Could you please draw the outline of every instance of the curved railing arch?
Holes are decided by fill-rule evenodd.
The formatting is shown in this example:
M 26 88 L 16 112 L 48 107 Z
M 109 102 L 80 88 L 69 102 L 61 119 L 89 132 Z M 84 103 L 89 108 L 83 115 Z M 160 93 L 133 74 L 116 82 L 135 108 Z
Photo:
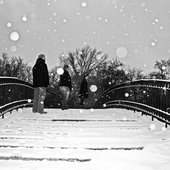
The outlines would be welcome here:
M 32 105 L 33 95 L 34 95 L 33 91 L 33 87 L 32 84 L 23 81 L 13 77 L 0 77 L 0 115 L 3 119 L 5 113 L 17 108 L 22 107 L 26 107 Z
M 152 120 L 155 117 L 161 121 L 165 122 L 166 126 L 170 123 L 170 81 L 168 80 L 145 79 L 144 79 L 143 80 L 139 80 L 122 84 L 115 86 L 112 87 L 108 89 L 100 95 L 96 102 L 94 106 L 94 108 L 112 108 L 114 107 L 123 108 L 141 111 L 143 115 L 144 114 L 148 114 L 152 116 Z

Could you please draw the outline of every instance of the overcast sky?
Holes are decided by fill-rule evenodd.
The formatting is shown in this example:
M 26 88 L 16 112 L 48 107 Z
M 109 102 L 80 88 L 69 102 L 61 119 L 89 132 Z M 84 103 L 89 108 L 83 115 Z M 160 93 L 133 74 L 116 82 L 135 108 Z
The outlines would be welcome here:
M 156 60 L 165 59 L 170 58 L 170 0 L 0 0 L 0 52 L 6 52 L 11 56 L 20 56 L 32 66 L 35 62 L 36 58 L 38 54 L 43 53 L 47 56 L 47 63 L 50 69 L 57 65 L 59 65 L 58 60 L 60 54 L 67 55 L 68 51 L 73 51 L 77 48 L 81 48 L 87 45 L 102 51 L 108 54 L 110 59 L 117 57 L 123 63 L 132 67 L 139 67 L 147 72 L 154 70 L 153 66 Z

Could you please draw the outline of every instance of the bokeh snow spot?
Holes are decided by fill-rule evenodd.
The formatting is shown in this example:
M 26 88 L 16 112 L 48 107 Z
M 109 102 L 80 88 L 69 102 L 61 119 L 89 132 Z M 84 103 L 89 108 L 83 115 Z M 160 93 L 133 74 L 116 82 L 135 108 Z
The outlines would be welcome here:
M 125 93 L 125 97 L 129 97 L 129 93 Z
M 26 22 L 28 20 L 27 16 L 23 16 L 22 19 L 22 21 Z
M 12 23 L 10 22 L 9 22 L 6 24 L 8 28 L 12 27 Z
M 156 127 L 155 124 L 150 124 L 149 128 L 152 130 L 155 130 Z
M 62 75 L 64 72 L 63 67 L 62 69 L 61 67 L 57 69 L 57 73 L 58 75 Z
M 117 57 L 121 58 L 125 58 L 127 56 L 127 52 L 128 53 L 126 48 L 124 47 L 118 47 L 116 51 L 116 53 Z
M 91 84 L 90 89 L 92 92 L 96 92 L 97 90 L 97 86 L 96 85 L 92 85 Z
M 32 100 L 30 99 L 28 99 L 28 103 L 31 103 Z
M 92 108 L 89 110 L 92 112 L 94 112 L 94 109 Z
M 81 5 L 83 8 L 87 7 L 87 3 L 86 2 L 82 2 Z
M 12 45 L 10 49 L 12 52 L 16 52 L 17 51 L 17 47 L 14 45 L 13 46 Z
M 20 37 L 18 32 L 16 31 L 14 31 L 10 33 L 10 40 L 13 41 L 18 41 Z

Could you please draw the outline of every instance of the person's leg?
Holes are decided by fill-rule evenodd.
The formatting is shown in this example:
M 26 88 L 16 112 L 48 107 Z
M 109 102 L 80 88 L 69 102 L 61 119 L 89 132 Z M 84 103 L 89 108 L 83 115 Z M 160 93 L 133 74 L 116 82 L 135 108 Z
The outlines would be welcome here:
M 69 87 L 63 86 L 61 86 L 60 89 L 62 96 L 62 106 L 61 107 L 63 110 L 68 108 L 67 104 L 70 92 L 70 91 Z
M 38 111 L 39 113 L 43 113 L 44 111 L 44 102 L 46 94 L 46 88 L 44 87 L 39 87 L 39 92 L 38 105 Z
M 80 99 L 80 104 L 82 107 L 84 100 L 84 96 L 82 94 L 82 97 Z
M 68 87 L 66 87 L 66 95 L 65 104 L 67 110 L 68 108 L 68 101 L 70 93 L 70 88 Z
M 33 106 L 33 110 L 32 108 L 33 113 L 39 112 L 38 111 L 38 103 L 39 89 L 38 88 L 34 88 L 34 93 Z
M 65 107 L 66 99 L 66 92 L 64 91 L 66 91 L 64 86 L 61 86 L 60 89 L 60 91 L 62 95 L 61 108 L 62 110 L 65 109 L 66 105 Z

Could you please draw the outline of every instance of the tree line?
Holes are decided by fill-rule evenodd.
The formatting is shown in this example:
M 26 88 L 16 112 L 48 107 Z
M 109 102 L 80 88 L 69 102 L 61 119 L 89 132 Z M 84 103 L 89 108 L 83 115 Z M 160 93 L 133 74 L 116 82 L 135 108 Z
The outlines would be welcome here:
M 74 51 L 70 51 L 67 56 L 61 55 L 59 57 L 59 65 L 49 70 L 50 84 L 48 90 L 53 93 L 53 97 L 49 94 L 47 97 L 49 101 L 55 98 L 58 102 L 52 102 L 58 104 L 60 100 L 60 94 L 58 86 L 59 76 L 57 72 L 58 68 L 65 64 L 69 65 L 71 69 L 72 84 L 73 88 L 70 103 L 70 107 L 76 107 L 78 102 L 78 94 L 80 86 L 80 83 L 82 79 L 84 74 L 88 74 L 89 97 L 85 104 L 85 107 L 88 108 L 92 107 L 95 102 L 100 94 L 108 88 L 119 84 L 140 79 L 169 79 L 170 71 L 170 59 L 164 60 L 156 61 L 154 65 L 155 71 L 154 71 L 146 75 L 144 75 L 143 69 L 127 66 L 116 58 L 112 58 L 112 60 L 109 60 L 109 56 L 101 51 L 99 51 L 95 48 L 91 48 L 90 46 L 85 46 L 85 47 L 77 49 Z M 16 77 L 22 80 L 27 82 L 32 83 L 32 67 L 25 63 L 21 57 L 11 57 L 6 53 L 2 53 L 0 60 L 0 76 L 5 76 Z M 97 87 L 97 91 L 90 90 L 90 86 L 91 88 L 93 84 Z

